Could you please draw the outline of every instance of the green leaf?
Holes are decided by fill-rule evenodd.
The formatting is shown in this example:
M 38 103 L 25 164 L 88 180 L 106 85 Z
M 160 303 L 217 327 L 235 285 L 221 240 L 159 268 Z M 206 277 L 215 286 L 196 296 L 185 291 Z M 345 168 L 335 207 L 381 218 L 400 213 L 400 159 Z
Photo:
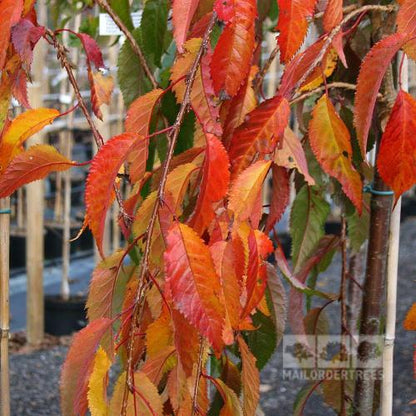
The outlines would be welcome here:
M 309 187 L 305 185 L 299 191 L 293 204 L 290 219 L 290 231 L 292 239 L 292 256 L 295 273 L 300 270 L 306 260 L 310 257 L 324 233 L 324 225 L 327 217 L 330 211 L 330 207 L 316 187 Z
M 151 86 L 150 82 L 147 78 L 136 54 L 132 50 L 129 42 L 127 39 L 121 48 L 118 60 L 118 79 L 120 87 L 126 107 L 129 107 L 132 102 L 139 96 L 151 90 Z M 142 46 L 140 28 L 136 28 L 133 32 L 134 37 L 140 46 Z
M 364 196 L 364 208 L 362 212 L 361 217 L 354 209 L 353 213 L 347 216 L 347 220 L 348 234 L 350 246 L 352 250 L 356 253 L 360 250 L 365 241 L 367 240 L 369 232 L 369 220 L 370 214 L 369 210 L 365 208 L 366 204 L 368 207 L 370 200 L 370 195 L 366 194 Z
M 253 325 L 257 328 L 255 331 L 246 332 L 244 338 L 256 359 L 257 368 L 260 370 L 265 366 L 275 351 L 277 344 L 277 336 L 275 327 L 272 319 L 259 312 L 255 312 L 257 313 L 252 317 L 253 321 Z
M 161 58 L 164 51 L 165 39 L 168 33 L 167 30 L 167 24 L 169 5 L 167 0 L 148 0 L 145 4 L 140 28 L 141 29 L 143 44 L 143 51 L 148 61 L 159 67 L 161 63 Z
M 130 9 L 130 5 L 129 0 L 111 0 L 110 5 L 114 12 L 119 16 L 122 21 L 131 32 L 134 28 L 133 23 L 131 18 Z

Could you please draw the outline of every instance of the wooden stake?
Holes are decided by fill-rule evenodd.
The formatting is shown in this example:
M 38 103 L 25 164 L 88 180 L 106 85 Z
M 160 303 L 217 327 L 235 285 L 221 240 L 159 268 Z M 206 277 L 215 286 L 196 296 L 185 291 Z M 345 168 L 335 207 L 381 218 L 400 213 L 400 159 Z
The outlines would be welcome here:
M 10 216 L 8 213 L 10 209 L 10 201 L 8 197 L 5 199 L 0 199 L 0 331 L 1 335 L 0 344 L 0 407 L 1 416 L 10 416 L 10 395 L 9 372 L 9 360 L 8 351 L 9 329 L 10 314 L 9 299 L 9 254 Z
M 27 290 L 27 337 L 29 344 L 36 345 L 42 343 L 44 332 L 44 314 L 43 281 L 44 241 L 44 181 L 37 181 L 27 185 L 27 206 L 26 265 L 28 283 Z M 29 96 L 31 104 L 34 108 L 38 108 L 42 106 L 42 96 L 47 88 L 44 72 L 46 57 L 46 47 L 44 42 L 39 42 L 36 46 L 34 54 L 33 69 L 33 82 L 29 90 Z M 47 10 L 45 1 L 38 2 L 38 19 L 41 24 L 46 24 L 47 20 Z M 28 146 L 44 142 L 43 135 L 38 133 L 28 140 Z

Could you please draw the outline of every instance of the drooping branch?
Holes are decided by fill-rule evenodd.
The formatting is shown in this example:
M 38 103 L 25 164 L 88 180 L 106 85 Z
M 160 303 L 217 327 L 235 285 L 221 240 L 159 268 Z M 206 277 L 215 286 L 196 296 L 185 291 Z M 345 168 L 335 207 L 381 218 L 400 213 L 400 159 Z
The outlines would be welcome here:
M 157 88 L 158 84 L 147 62 L 143 52 L 132 34 L 124 24 L 108 3 L 107 0 L 96 0 L 96 3 L 104 9 L 110 16 L 118 27 L 126 37 L 129 42 L 134 53 L 137 55 L 146 75 L 152 84 L 153 88 Z
M 205 32 L 200 48 L 186 78 L 186 88 L 184 94 L 183 100 L 175 121 L 169 134 L 169 146 L 166 159 L 164 163 L 162 174 L 157 193 L 157 197 L 155 202 L 150 220 L 145 234 L 146 241 L 141 266 L 139 278 L 139 285 L 135 299 L 135 305 L 133 313 L 129 335 L 126 384 L 122 407 L 121 415 L 126 416 L 127 409 L 128 389 L 132 391 L 133 353 L 134 339 L 133 335 L 137 329 L 138 317 L 141 307 L 144 294 L 146 290 L 148 280 L 147 276 L 149 272 L 149 262 L 152 239 L 156 222 L 158 217 L 158 212 L 164 201 L 164 196 L 166 183 L 175 147 L 184 118 L 189 108 L 191 92 L 197 73 L 200 62 L 208 46 L 211 33 L 217 19 L 215 11 Z
M 277 55 L 280 49 L 278 43 L 275 48 L 272 51 L 270 55 L 265 63 L 263 67 L 258 73 L 255 78 L 253 82 L 253 89 L 257 94 L 262 85 L 265 77 L 270 67 Z
M 88 110 L 86 103 L 81 94 L 80 89 L 73 72 L 72 66 L 67 56 L 67 50 L 64 45 L 60 43 L 55 33 L 48 29 L 47 28 L 46 33 L 50 39 L 48 39 L 56 50 L 58 59 L 68 75 L 68 79 L 74 91 L 75 97 L 77 98 L 78 104 L 82 111 L 92 132 L 97 148 L 100 149 L 104 144 L 104 140 L 97 128 Z M 123 200 L 118 188 L 114 184 L 114 189 L 121 216 L 122 216 L 126 226 L 130 225 L 131 219 L 124 207 Z

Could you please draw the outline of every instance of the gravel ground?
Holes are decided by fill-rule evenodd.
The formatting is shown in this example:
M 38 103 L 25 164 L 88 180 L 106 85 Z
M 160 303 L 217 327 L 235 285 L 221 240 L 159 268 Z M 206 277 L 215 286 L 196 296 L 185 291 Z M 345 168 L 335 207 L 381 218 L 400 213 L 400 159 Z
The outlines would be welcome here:
M 45 351 L 40 351 L 29 354 L 13 354 L 10 361 L 11 373 L 12 416 L 59 416 L 59 372 L 67 349 L 63 346 L 58 346 Z M 416 337 L 415 333 L 404 331 L 401 325 L 407 311 L 412 303 L 416 301 L 416 263 L 414 259 L 416 244 L 416 219 L 408 219 L 401 226 L 401 238 L 398 297 L 397 332 L 395 352 L 395 375 L 394 416 L 410 416 L 416 413 L 415 408 L 407 404 L 416 397 L 416 382 L 413 377 L 412 355 Z M 261 398 L 261 405 L 265 416 L 291 415 L 296 394 L 301 387 L 302 382 L 282 379 L 282 357 L 281 346 L 262 373 Z M 334 415 L 333 411 L 324 405 L 318 395 L 311 397 L 306 410 L 304 414 L 309 416 Z M 338 272 L 339 260 L 334 263 L 320 280 L 320 284 L 324 286 L 328 283 L 333 275 Z M 332 317 L 337 315 L 328 314 Z

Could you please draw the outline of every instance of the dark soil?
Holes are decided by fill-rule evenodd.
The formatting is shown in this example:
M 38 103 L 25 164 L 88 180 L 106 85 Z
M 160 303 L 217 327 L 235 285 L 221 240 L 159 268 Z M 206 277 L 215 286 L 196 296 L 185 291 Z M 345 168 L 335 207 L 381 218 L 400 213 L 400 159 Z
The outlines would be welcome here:
M 14 350 L 19 352 L 13 353 L 10 360 L 11 374 L 11 388 L 12 416 L 59 416 L 59 372 L 67 350 L 66 346 L 68 339 L 59 340 L 55 339 L 46 344 L 47 349 L 40 351 L 24 350 L 24 340 L 19 348 L 18 341 L 14 343 Z M 409 308 L 416 299 L 416 264 L 415 260 L 416 242 L 416 219 L 408 219 L 402 225 L 400 257 L 398 297 L 397 330 L 395 353 L 395 379 L 394 408 L 393 415 L 398 416 L 408 416 L 416 414 L 416 406 L 408 405 L 410 401 L 416 398 L 416 382 L 413 376 L 413 364 L 412 359 L 416 337 L 416 333 L 403 331 L 402 323 Z M 265 416 L 288 416 L 293 414 L 293 404 L 297 393 L 305 382 L 282 379 L 282 357 L 281 346 L 262 373 L 261 398 L 261 406 Z M 304 414 L 309 416 L 334 415 L 334 411 L 324 405 L 319 395 L 313 395 L 308 403 L 307 408 Z M 339 264 L 339 259 L 335 259 L 334 263 L 320 280 L 319 284 L 325 286 L 332 281 L 338 282 Z M 334 319 L 338 319 L 336 314 L 327 313 Z

